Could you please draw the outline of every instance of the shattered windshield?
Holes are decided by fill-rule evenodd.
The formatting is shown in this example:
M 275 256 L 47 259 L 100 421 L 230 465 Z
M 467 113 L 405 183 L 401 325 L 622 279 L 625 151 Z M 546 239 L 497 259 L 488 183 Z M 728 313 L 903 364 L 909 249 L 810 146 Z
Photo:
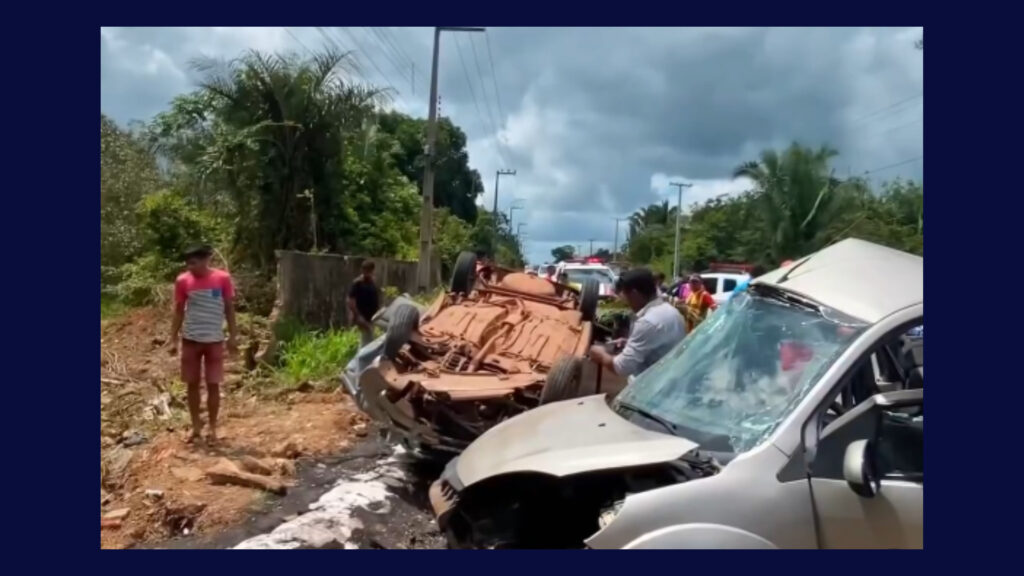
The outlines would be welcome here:
M 744 292 L 714 313 L 665 357 L 641 375 L 619 395 L 615 403 L 672 424 L 679 435 L 688 436 L 708 450 L 742 453 L 760 444 L 805 396 L 824 372 L 866 326 L 846 319 L 837 320 L 813 307 L 766 292 L 762 295 Z

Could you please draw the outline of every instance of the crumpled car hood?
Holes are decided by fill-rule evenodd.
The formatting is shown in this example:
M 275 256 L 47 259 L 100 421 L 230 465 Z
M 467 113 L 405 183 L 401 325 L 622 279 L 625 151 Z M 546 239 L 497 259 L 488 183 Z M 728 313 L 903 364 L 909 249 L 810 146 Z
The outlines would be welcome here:
M 470 445 L 457 460 L 455 467 L 458 483 L 467 486 L 491 477 L 515 472 L 533 472 L 558 476 L 565 476 L 579 473 L 652 464 L 673 460 L 696 448 L 697 444 L 684 438 L 648 431 L 626 420 L 611 410 L 603 394 L 544 405 L 508 420 L 489 430 Z

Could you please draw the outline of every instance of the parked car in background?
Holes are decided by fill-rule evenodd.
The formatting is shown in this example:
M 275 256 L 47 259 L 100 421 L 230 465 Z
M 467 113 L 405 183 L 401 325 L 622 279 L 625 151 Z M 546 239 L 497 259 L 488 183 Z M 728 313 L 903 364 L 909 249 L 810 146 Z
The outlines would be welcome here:
M 923 547 L 923 340 L 906 334 L 923 323 L 923 258 L 860 240 L 848 239 L 756 279 L 733 302 L 712 315 L 655 366 L 638 376 L 613 401 L 598 395 L 550 404 L 506 421 L 485 433 L 448 465 L 428 493 L 438 522 L 452 546 L 495 548 L 917 548 Z
M 358 370 L 358 388 L 374 416 L 382 417 L 406 445 L 426 455 L 457 454 L 480 434 L 501 421 L 545 403 L 577 396 L 581 383 L 582 361 L 592 343 L 606 339 L 606 334 L 594 323 L 598 302 L 598 282 L 587 278 L 578 290 L 517 271 L 493 267 L 490 278 L 476 277 L 476 255 L 467 251 L 458 258 L 447 293 L 441 294 L 425 312 L 410 304 L 393 309 L 376 361 L 363 360 Z M 370 357 L 375 352 L 368 350 L 358 355 Z
M 701 276 L 706 290 L 710 293 L 717 304 L 721 306 L 728 301 L 734 289 L 743 282 L 751 277 L 747 274 L 743 273 L 717 272 L 701 273 Z
M 617 277 L 613 271 L 599 260 L 593 258 L 585 259 L 564 261 L 558 264 L 557 268 L 556 277 L 565 279 L 568 284 L 579 290 L 586 280 L 595 280 L 599 286 L 599 297 L 603 300 L 611 299 L 615 297 L 614 287 Z

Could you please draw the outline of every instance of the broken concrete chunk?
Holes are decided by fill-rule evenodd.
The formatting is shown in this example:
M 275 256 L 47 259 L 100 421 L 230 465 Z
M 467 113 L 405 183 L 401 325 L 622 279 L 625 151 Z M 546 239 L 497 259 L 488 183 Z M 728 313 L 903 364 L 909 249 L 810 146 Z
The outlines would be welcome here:
M 122 508 L 113 510 L 104 514 L 103 519 L 108 520 L 116 520 L 120 521 L 127 517 L 132 509 L 129 508 Z
M 275 494 L 282 495 L 287 492 L 287 485 L 279 480 L 266 476 L 244 472 L 229 460 L 222 458 L 213 466 L 206 470 L 206 475 L 213 484 L 228 484 L 260 489 Z
M 151 499 L 156 500 L 162 499 L 164 495 L 164 491 L 157 489 L 147 489 L 144 494 L 147 498 Z

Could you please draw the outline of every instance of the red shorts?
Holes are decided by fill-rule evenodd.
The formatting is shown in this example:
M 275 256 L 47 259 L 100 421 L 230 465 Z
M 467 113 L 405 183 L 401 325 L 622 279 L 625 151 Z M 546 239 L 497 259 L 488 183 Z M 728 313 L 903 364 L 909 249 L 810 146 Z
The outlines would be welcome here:
M 202 343 L 183 339 L 181 347 L 181 378 L 186 383 L 199 383 L 204 375 L 207 383 L 218 384 L 223 381 L 224 365 L 224 342 Z

